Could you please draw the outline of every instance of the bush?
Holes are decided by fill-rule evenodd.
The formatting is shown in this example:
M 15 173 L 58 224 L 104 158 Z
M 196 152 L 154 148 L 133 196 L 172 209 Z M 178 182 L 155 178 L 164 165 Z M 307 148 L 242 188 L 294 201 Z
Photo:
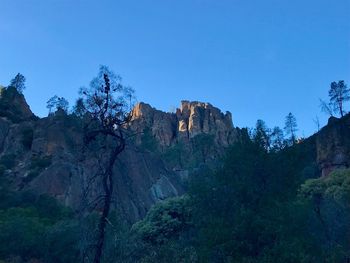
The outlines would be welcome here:
M 183 196 L 184 197 L 171 198 L 164 201 L 158 203 L 151 208 L 144 219 L 140 221 L 133 226 L 133 231 L 139 235 L 143 240 L 152 244 L 162 244 L 173 238 L 176 238 L 181 232 L 186 230 L 191 226 L 190 217 L 191 216 L 189 203 L 189 199 L 187 196 Z

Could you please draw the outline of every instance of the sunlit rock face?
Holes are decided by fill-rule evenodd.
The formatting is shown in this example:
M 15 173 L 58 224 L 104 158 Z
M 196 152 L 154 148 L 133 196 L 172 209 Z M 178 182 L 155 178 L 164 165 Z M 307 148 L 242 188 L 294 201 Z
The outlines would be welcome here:
M 214 136 L 214 140 L 217 145 L 224 146 L 228 146 L 236 140 L 237 136 L 237 131 L 233 126 L 231 113 L 229 112 L 223 113 L 217 108 L 208 103 L 183 101 L 182 100 L 180 108 L 176 109 L 176 113 L 167 113 L 154 109 L 150 105 L 143 103 L 137 104 L 133 111 L 133 120 L 131 124 L 131 129 L 141 133 L 145 128 L 149 128 L 154 136 L 161 146 L 170 146 L 180 142 L 189 142 L 191 139 L 200 134 L 209 134 Z
M 322 176 L 326 176 L 335 169 L 348 168 L 350 167 L 350 113 L 341 119 L 333 117 L 330 118 L 327 125 L 318 133 L 316 138 L 317 154 L 317 161 L 320 168 L 322 172 Z
M 188 139 L 195 137 L 195 136 L 203 133 L 206 134 L 210 134 L 214 135 L 215 141 L 218 145 L 229 146 L 234 140 L 236 135 L 234 129 L 232 121 L 232 116 L 230 112 L 223 113 L 217 108 L 208 103 L 196 102 L 182 101 L 181 106 L 176 112 L 177 119 L 179 120 L 179 131 L 187 134 Z M 180 122 L 186 123 L 185 125 L 181 124 L 180 126 Z
M 176 136 L 176 131 L 174 125 L 176 121 L 176 116 L 173 114 L 163 112 L 151 107 L 149 104 L 142 103 L 138 103 L 133 110 L 133 119 L 131 125 L 132 129 L 140 134 L 147 128 L 151 129 L 152 133 L 162 145 L 166 146 L 170 146 L 173 140 Z

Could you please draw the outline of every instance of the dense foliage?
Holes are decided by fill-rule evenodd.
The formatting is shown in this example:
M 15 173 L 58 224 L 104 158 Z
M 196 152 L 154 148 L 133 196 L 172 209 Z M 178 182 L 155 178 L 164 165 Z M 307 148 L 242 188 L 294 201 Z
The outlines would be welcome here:
M 69 209 L 59 205 L 55 199 L 44 195 L 38 195 L 28 191 L 12 191 L 5 177 L 1 174 L 0 181 L 0 260 L 7 262 L 27 262 L 35 260 L 40 260 L 42 262 L 77 262 L 79 256 L 78 243 L 78 225 Z
M 147 251 L 138 255 L 136 262 L 345 262 L 349 257 L 349 245 L 350 229 L 349 225 L 350 175 L 349 170 L 337 171 L 325 178 L 321 178 L 316 164 L 314 137 L 279 151 L 268 150 L 261 142 L 247 137 L 232 147 L 227 153 L 223 167 L 217 171 L 201 170 L 192 176 L 189 195 L 184 203 L 182 199 L 167 201 L 151 210 L 146 218 L 134 226 L 139 243 L 138 248 L 147 246 Z M 174 228 L 174 223 L 182 227 Z M 168 212 L 175 210 L 176 214 Z M 187 218 L 182 221 L 178 218 Z
M 131 226 L 125 223 L 114 212 L 110 215 L 106 235 L 103 262 L 283 262 L 323 262 L 328 263 L 345 262 L 349 259 L 350 229 L 349 225 L 350 215 L 350 170 L 339 170 L 322 179 L 316 164 L 315 136 L 291 146 L 278 149 L 266 146 L 266 138 L 264 133 L 256 131 L 252 137 L 247 136 L 230 148 L 227 152 L 221 168 L 215 171 L 202 167 L 190 178 L 188 195 L 163 201 L 155 205 L 143 220 Z M 92 232 L 96 230 L 98 215 L 88 218 L 86 222 L 78 222 L 68 210 L 60 206 L 51 198 L 30 193 L 11 191 L 2 172 L 0 208 L 0 259 L 7 260 L 16 257 L 26 262 L 35 258 L 42 262 L 79 262 L 81 258 L 80 248 L 82 240 L 79 234 L 83 225 Z M 11 156 L 3 156 L 1 163 L 5 170 L 13 166 Z M 49 160 L 33 159 L 33 169 L 44 167 Z

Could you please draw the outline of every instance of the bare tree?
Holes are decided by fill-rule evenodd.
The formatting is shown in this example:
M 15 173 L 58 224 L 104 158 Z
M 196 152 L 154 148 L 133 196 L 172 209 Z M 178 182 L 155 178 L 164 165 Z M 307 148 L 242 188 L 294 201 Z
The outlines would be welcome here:
M 333 116 L 334 114 L 332 107 L 333 106 L 329 103 L 325 102 L 325 101 L 320 99 L 320 105 L 321 111 L 325 113 L 330 116 Z
M 313 119 L 313 121 L 317 128 L 317 132 L 321 131 L 320 130 L 320 121 L 318 116 L 316 115 L 315 119 Z
M 97 263 L 101 262 L 106 232 L 106 228 L 109 221 L 108 218 L 113 199 L 114 175 L 113 169 L 117 159 L 121 152 L 125 149 L 126 141 L 126 125 L 131 121 L 131 111 L 133 104 L 133 88 L 125 87 L 121 84 L 121 78 L 116 75 L 105 66 L 101 66 L 97 77 L 92 80 L 89 88 L 81 88 L 82 99 L 80 107 L 84 106 L 84 147 L 95 147 L 94 150 L 100 153 L 98 162 L 99 164 L 98 174 L 92 176 L 92 180 L 101 184 L 102 191 L 102 195 L 96 199 L 96 205 L 99 205 L 100 213 L 95 240 L 93 256 L 93 262 Z M 92 184 L 91 180 L 88 184 Z

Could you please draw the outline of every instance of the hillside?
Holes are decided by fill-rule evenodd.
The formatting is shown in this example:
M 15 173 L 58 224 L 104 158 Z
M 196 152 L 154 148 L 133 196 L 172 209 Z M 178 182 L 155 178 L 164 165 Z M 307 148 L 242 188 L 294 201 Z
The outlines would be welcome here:
M 142 218 L 150 207 L 157 201 L 183 194 L 185 187 L 184 183 L 190 171 L 204 164 L 215 166 L 219 157 L 224 153 L 224 149 L 239 139 L 241 130 L 233 127 L 230 113 L 223 114 L 220 110 L 207 103 L 191 102 L 183 101 L 180 108 L 174 113 L 167 113 L 159 111 L 144 103 L 137 104 L 133 111 L 133 118 L 130 124 L 130 132 L 136 135 L 128 142 L 127 147 L 120 157 L 114 169 L 116 174 L 115 189 L 116 200 L 115 207 L 132 222 Z M 0 127 L 0 160 L 4 173 L 18 190 L 32 189 L 38 194 L 48 194 L 56 198 L 63 204 L 72 207 L 75 211 L 79 209 L 84 177 L 87 178 L 97 172 L 97 160 L 91 152 L 85 153 L 88 157 L 82 157 L 83 148 L 81 127 L 74 114 L 68 115 L 62 111 L 55 112 L 44 118 L 38 118 L 32 113 L 23 96 L 13 89 L 5 90 L 0 101 L 1 112 Z M 92 201 L 99 192 L 99 186 L 95 185 L 94 196 L 88 197 Z
M 130 135 L 126 148 L 113 168 L 115 178 L 112 211 L 108 219 L 107 235 L 102 262 L 310 262 L 346 262 L 349 258 L 348 250 L 349 182 L 348 170 L 350 163 L 350 114 L 340 119 L 334 117 L 316 134 L 277 149 L 266 145 L 263 139 L 267 136 L 263 126 L 258 126 L 251 132 L 233 126 L 231 113 L 223 113 L 209 103 L 182 101 L 179 109 L 172 113 L 162 112 L 144 103 L 137 104 L 132 112 L 132 119 L 127 128 Z M 1 189 L 0 216 L 0 258 L 13 262 L 76 262 L 89 257 L 100 210 L 99 197 L 102 193 L 101 184 L 86 182 L 101 170 L 99 156 L 104 151 L 84 148 L 81 117 L 59 110 L 44 118 L 35 117 L 23 96 L 14 89 L 9 88 L 2 91 L 0 102 L 0 185 Z M 87 197 L 83 189 L 87 184 L 90 188 Z M 84 200 L 89 203 L 89 210 L 84 210 Z M 65 252 L 69 244 L 70 253 Z

